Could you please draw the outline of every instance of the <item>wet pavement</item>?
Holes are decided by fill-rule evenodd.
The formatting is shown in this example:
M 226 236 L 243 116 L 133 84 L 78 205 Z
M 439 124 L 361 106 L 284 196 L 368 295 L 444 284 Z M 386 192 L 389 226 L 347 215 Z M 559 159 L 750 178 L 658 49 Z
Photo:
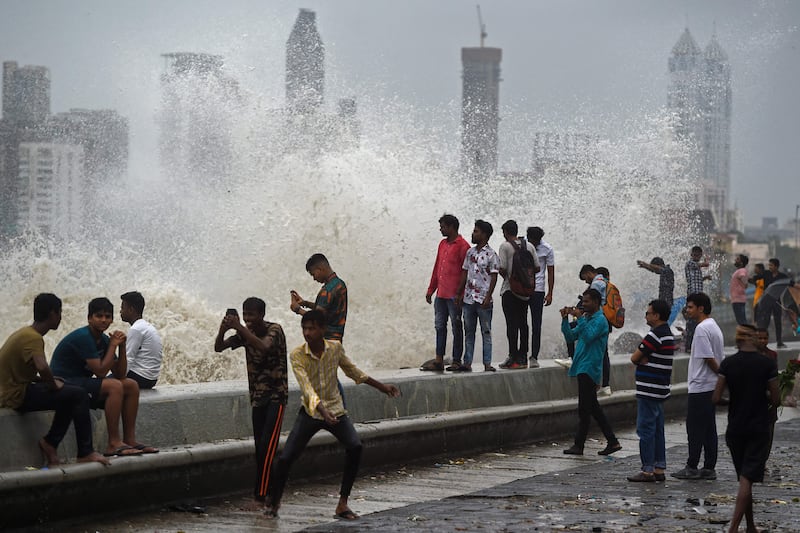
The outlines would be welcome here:
M 639 471 L 638 444 L 634 428 L 615 428 L 624 450 L 606 459 L 595 455 L 606 443 L 589 439 L 584 457 L 564 456 L 561 451 L 570 445 L 569 438 L 467 457 L 450 457 L 360 474 L 349 503 L 362 518 L 351 522 L 331 520 L 337 499 L 339 475 L 321 479 L 290 482 L 278 520 L 264 518 L 260 513 L 241 509 L 250 501 L 246 495 L 194 502 L 175 508 L 149 511 L 124 516 L 50 525 L 40 531 L 96 532 L 151 531 L 157 532 L 264 531 L 617 531 L 724 531 L 733 509 L 737 484 L 729 453 L 721 437 L 716 481 L 681 481 L 668 477 L 664 483 L 629 483 L 626 477 Z M 800 440 L 800 411 L 784 407 L 777 429 L 766 482 L 754 486 L 756 524 L 761 530 L 800 532 L 800 474 L 798 444 Z M 685 429 L 681 420 L 667 424 L 668 472 L 680 469 L 686 456 Z M 725 412 L 718 413 L 718 430 L 725 431 Z

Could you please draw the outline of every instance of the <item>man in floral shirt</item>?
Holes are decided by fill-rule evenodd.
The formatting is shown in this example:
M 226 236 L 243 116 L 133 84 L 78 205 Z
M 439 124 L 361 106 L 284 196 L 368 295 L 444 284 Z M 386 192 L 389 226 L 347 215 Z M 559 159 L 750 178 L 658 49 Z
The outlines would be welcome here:
M 458 370 L 470 372 L 474 353 L 477 321 L 480 321 L 483 346 L 484 371 L 496 371 L 491 364 L 492 358 L 491 323 L 493 308 L 492 294 L 496 284 L 500 266 L 498 254 L 487 243 L 493 232 L 491 224 L 482 220 L 476 220 L 471 240 L 475 246 L 468 250 L 463 264 L 461 283 L 458 292 L 457 301 L 463 305 L 463 316 L 465 332 L 465 348 L 463 364 Z

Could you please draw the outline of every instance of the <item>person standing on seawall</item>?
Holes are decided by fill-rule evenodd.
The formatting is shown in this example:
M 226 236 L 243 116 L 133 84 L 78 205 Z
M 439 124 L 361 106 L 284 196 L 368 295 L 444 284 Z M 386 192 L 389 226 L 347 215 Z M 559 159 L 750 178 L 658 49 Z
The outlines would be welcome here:
M 435 316 L 434 321 L 436 335 L 435 358 L 422 364 L 420 371 L 443 371 L 447 336 L 447 323 L 449 318 L 453 336 L 452 351 L 452 364 L 446 370 L 458 371 L 462 365 L 464 334 L 461 309 L 456 304 L 457 290 L 461 279 L 463 262 L 470 245 L 459 233 L 459 220 L 454 215 L 444 214 L 439 220 L 439 229 L 443 237 L 439 244 L 429 285 L 425 295 L 428 304 L 432 303 L 433 294 L 436 293 L 433 303 Z
M 748 283 L 748 276 L 747 265 L 749 261 L 748 257 L 742 254 L 737 254 L 733 265 L 737 268 L 732 275 L 729 289 L 730 299 L 735 318 L 738 325 L 747 324 L 746 311 L 746 304 L 747 298 L 745 293 Z
M 710 315 L 712 308 L 710 298 L 703 292 L 690 294 L 687 298 L 686 315 L 697 322 L 688 367 L 688 399 L 686 425 L 688 444 L 688 455 L 686 466 L 681 470 L 670 475 L 678 479 L 693 480 L 701 479 L 708 480 L 716 479 L 715 469 L 718 453 L 718 441 L 715 414 L 715 406 L 712 400 L 712 395 L 717 383 L 717 374 L 724 355 L 724 342 L 723 335 L 717 323 Z M 704 457 L 703 469 L 698 469 L 701 451 Z
M 701 261 L 704 252 L 700 246 L 693 246 L 690 252 L 690 258 L 687 262 L 684 270 L 687 283 L 687 301 L 689 296 L 696 293 L 704 293 L 704 280 L 710 280 L 712 276 L 703 274 L 702 268 L 707 268 L 710 264 L 706 261 Z M 684 338 L 684 346 L 686 353 L 691 350 L 693 334 L 697 324 L 696 320 L 692 318 L 686 312 L 686 324 Z
M 585 443 L 591 418 L 596 420 L 607 440 L 606 448 L 598 452 L 599 455 L 608 455 L 620 450 L 621 446 L 612 429 L 597 399 L 597 389 L 602 377 L 602 361 L 608 338 L 608 323 L 601 309 L 601 295 L 597 290 L 590 288 L 583 293 L 583 310 L 576 307 L 565 307 L 560 310 L 562 319 L 561 330 L 566 342 L 575 342 L 575 354 L 568 373 L 572 377 L 577 377 L 579 390 L 578 405 L 579 423 L 573 446 L 562 451 L 568 455 L 583 455 Z M 570 314 L 578 318 L 576 325 L 573 329 L 567 321 Z
M 469 249 L 462 266 L 462 277 L 457 293 L 457 303 L 463 310 L 465 330 L 465 342 L 464 363 L 458 370 L 470 372 L 474 353 L 477 322 L 480 322 L 484 371 L 492 372 L 496 370 L 492 365 L 492 349 L 491 324 L 493 313 L 493 294 L 499 271 L 499 257 L 487 243 L 493 232 L 491 224 L 482 220 L 476 220 L 471 240 L 476 245 Z
M 664 300 L 670 307 L 670 314 L 667 325 L 671 325 L 680 309 L 674 312 L 672 311 L 674 303 L 673 297 L 674 295 L 674 273 L 670 265 L 666 264 L 663 258 L 656 256 L 651 259 L 650 264 L 637 259 L 637 265 L 642 268 L 659 275 L 659 288 L 658 299 Z
M 552 305 L 553 292 L 555 277 L 555 266 L 554 249 L 549 243 L 543 240 L 544 232 L 539 226 L 527 227 L 527 240 L 536 248 L 536 255 L 539 261 L 540 269 L 536 276 L 536 286 L 535 291 L 529 302 L 531 317 L 531 340 L 529 364 L 529 368 L 539 368 L 538 358 L 541 346 L 543 307 Z M 547 290 L 545 293 L 545 277 L 547 284 Z
M 505 239 L 498 249 L 498 253 L 500 260 L 500 275 L 504 278 L 500 290 L 502 307 L 506 323 L 506 331 L 509 349 L 508 359 L 499 365 L 502 369 L 525 369 L 529 366 L 527 362 L 528 342 L 528 331 L 527 318 L 529 297 L 515 294 L 511 289 L 510 279 L 513 273 L 513 261 L 515 253 L 522 245 L 531 255 L 536 268 L 541 270 L 534 246 L 525 239 L 518 237 L 518 226 L 515 220 L 507 220 L 501 227 Z

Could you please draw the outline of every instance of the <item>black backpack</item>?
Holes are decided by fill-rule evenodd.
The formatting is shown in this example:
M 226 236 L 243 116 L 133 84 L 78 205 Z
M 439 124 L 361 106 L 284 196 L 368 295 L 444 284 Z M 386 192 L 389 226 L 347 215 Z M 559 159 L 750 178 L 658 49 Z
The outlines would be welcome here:
M 517 245 L 515 242 L 511 241 L 514 251 L 511 268 L 511 274 L 509 278 L 509 283 L 511 291 L 517 295 L 531 297 L 535 291 L 536 279 L 536 264 L 533 255 L 527 248 L 527 244 L 525 239 L 521 238 L 521 244 Z

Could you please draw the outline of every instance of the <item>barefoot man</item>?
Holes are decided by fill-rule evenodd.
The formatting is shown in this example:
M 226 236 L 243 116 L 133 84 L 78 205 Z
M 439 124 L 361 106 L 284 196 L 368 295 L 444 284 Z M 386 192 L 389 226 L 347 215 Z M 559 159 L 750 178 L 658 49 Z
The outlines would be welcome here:
M 12 408 L 22 413 L 35 411 L 54 410 L 55 414 L 49 431 L 38 443 L 48 467 L 60 464 L 57 448 L 65 435 L 72 420 L 74 425 L 77 443 L 77 462 L 98 462 L 108 466 L 109 461 L 93 449 L 91 421 L 89 411 L 89 398 L 85 391 L 79 387 L 65 384 L 63 380 L 54 376 L 47 362 L 44 350 L 44 335 L 58 328 L 61 322 L 62 302 L 55 294 L 43 293 L 34 299 L 34 320 L 31 326 L 27 326 L 13 333 L 0 349 L 0 407 Z

